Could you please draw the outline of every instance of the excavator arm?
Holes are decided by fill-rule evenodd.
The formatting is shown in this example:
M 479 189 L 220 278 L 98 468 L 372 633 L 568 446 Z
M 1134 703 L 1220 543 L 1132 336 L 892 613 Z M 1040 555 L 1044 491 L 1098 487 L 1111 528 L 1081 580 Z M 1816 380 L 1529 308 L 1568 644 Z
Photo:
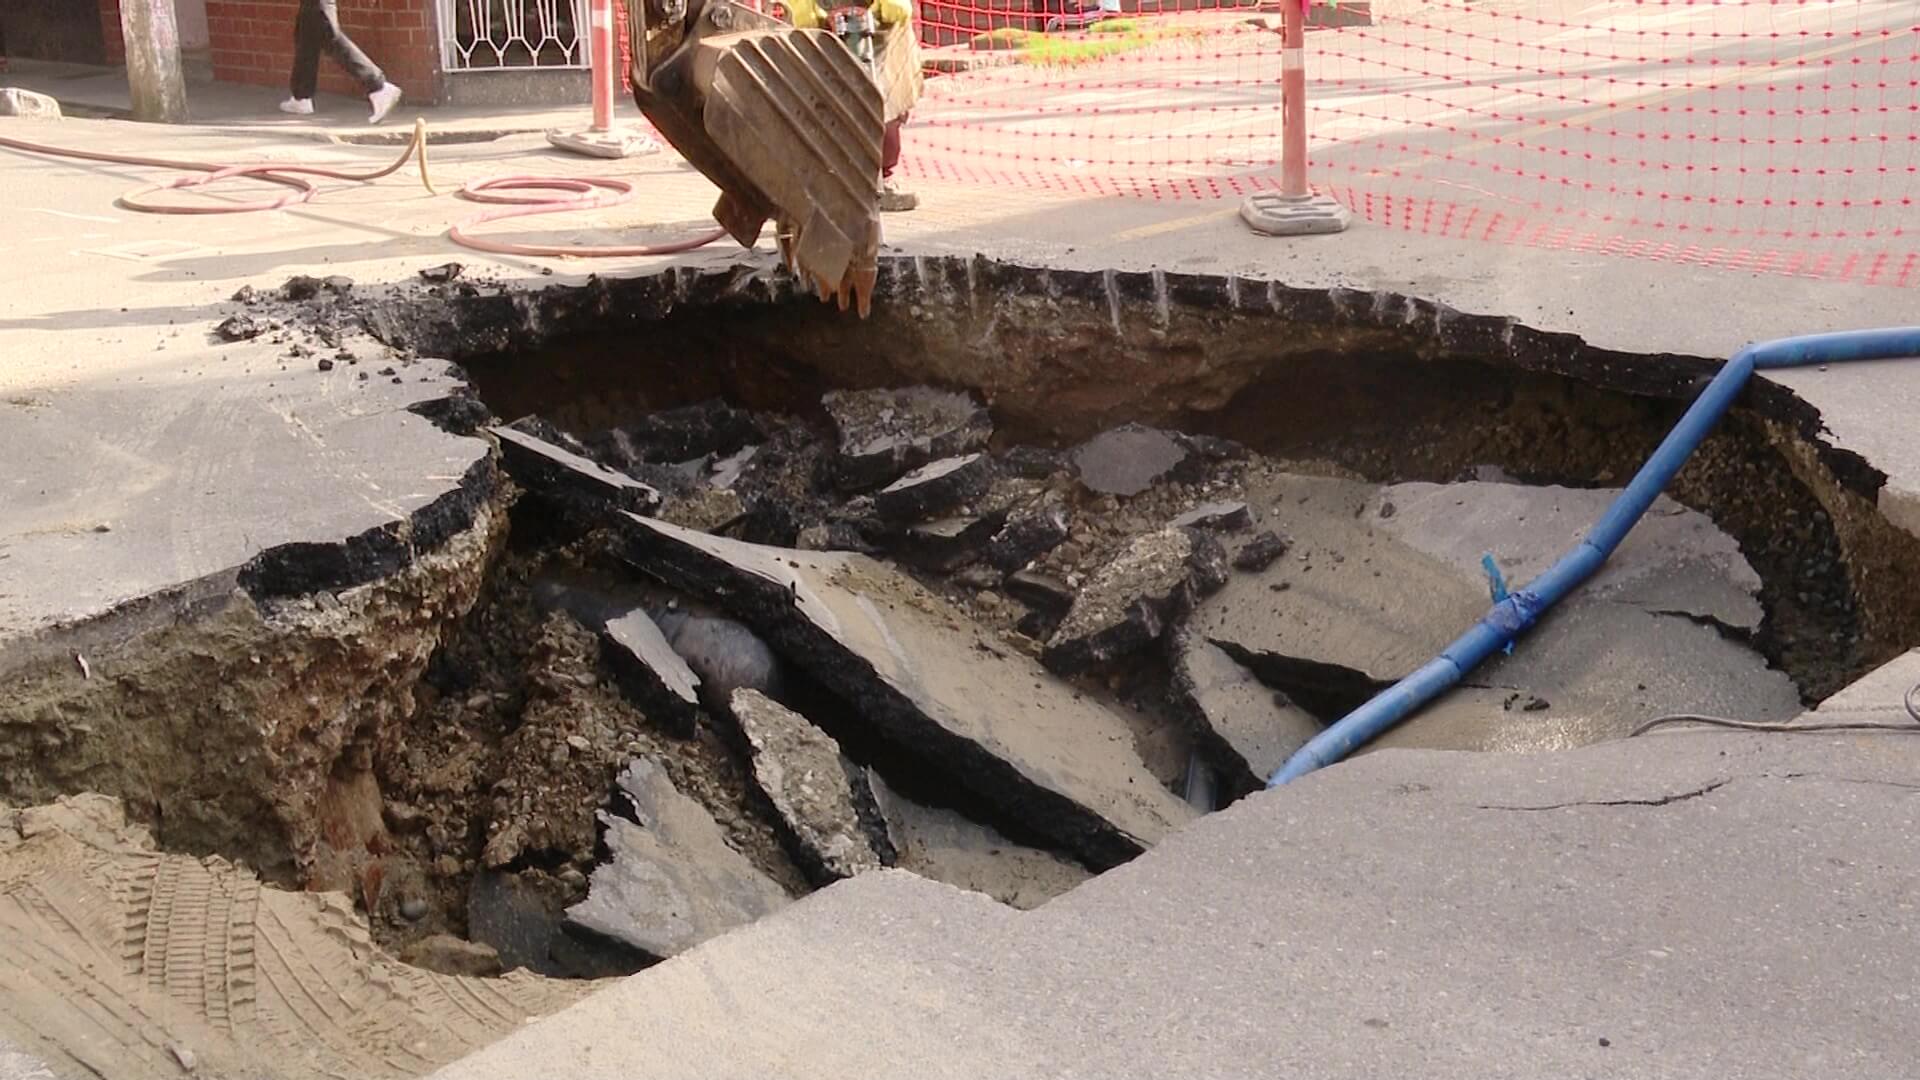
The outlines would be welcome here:
M 729 0 L 640 0 L 629 5 L 633 59 L 631 78 L 636 104 L 667 140 L 721 191 L 713 216 L 742 246 L 753 247 L 769 219 L 774 223 L 781 254 L 794 273 L 811 283 L 822 300 L 836 296 L 843 311 L 853 302 L 863 318 L 870 312 L 881 232 L 878 206 L 885 103 L 873 77 L 838 38 L 824 29 L 800 30 Z

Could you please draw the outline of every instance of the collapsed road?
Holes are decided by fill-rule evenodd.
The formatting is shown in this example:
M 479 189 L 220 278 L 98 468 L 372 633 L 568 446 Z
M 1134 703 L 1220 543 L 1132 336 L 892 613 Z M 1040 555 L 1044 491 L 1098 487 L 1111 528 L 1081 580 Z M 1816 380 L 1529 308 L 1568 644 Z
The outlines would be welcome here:
M 168 803 L 129 766 L 36 774 L 56 753 L 9 758 L 18 809 L 1 879 L 24 902 L 18 951 L 51 934 L 30 900 L 60 887 L 33 841 L 72 807 L 43 798 L 105 780 L 125 802 L 87 813 L 149 820 L 160 842 L 83 841 L 167 875 L 198 867 L 218 894 L 296 886 L 333 898 L 313 911 L 367 929 L 352 962 L 456 980 L 515 969 L 482 1022 L 429 1049 L 365 1065 L 327 1034 L 312 1067 L 401 1076 L 424 1071 L 586 991 L 587 980 L 639 970 L 771 917 L 825 884 L 899 869 L 1031 909 L 1136 856 L 1253 789 L 1277 761 L 1484 610 L 1497 573 L 1520 581 L 1589 522 L 1610 491 L 1524 481 L 1486 462 L 1409 474 L 1376 466 L 1380 445 L 1345 444 L 1324 455 L 1195 432 L 1127 423 L 1071 439 L 1034 440 L 1030 424 L 1001 431 L 980 396 L 949 388 L 838 389 L 752 408 L 713 399 L 591 422 L 586 408 L 526 417 L 481 374 L 484 400 L 458 395 L 423 409 L 478 449 L 458 499 L 405 535 L 370 539 L 345 558 L 350 580 L 283 552 L 248 569 L 262 615 L 227 609 L 215 645 L 247 647 L 264 683 L 299 675 L 316 693 L 271 714 L 276 741 L 255 748 L 241 728 L 225 733 L 245 763 L 297 762 L 298 768 L 221 771 L 147 743 L 136 763 L 197 794 Z M 1788 602 L 1750 518 L 1698 493 L 1717 516 L 1664 500 L 1607 571 L 1527 642 L 1380 745 L 1503 751 L 1562 749 L 1617 738 L 1652 716 L 1687 709 L 1782 720 L 1850 669 L 1805 660 L 1853 616 L 1843 574 L 1807 574 Z M 155 1011 L 143 1045 L 97 1062 L 109 1075 L 261 1060 L 260 1026 L 222 1024 L 209 1008 Z M 57 1064 L 90 1067 L 79 1038 L 0 994 L 0 1034 Z M 211 666 L 145 688 L 123 673 L 89 693 L 139 693 L 147 717 L 170 707 L 158 687 L 205 684 Z M 74 702 L 49 696 L 44 730 L 92 746 Z M 1827 558 L 1833 526 L 1796 507 L 1795 542 Z M 183 623 L 174 655 L 209 666 L 230 661 Z M 77 1003 L 80 988 L 33 986 L 46 1003 Z M 280 651 L 259 651 L 249 635 L 263 617 Z M 171 935 L 166 914 L 143 918 L 143 934 Z M 352 1023 L 401 1024 L 374 1005 Z M 232 952 L 269 940 L 242 926 Z
M 537 417 L 490 429 L 516 487 L 508 539 L 467 614 L 424 665 L 410 719 L 328 782 L 307 880 L 345 889 L 395 955 L 457 977 L 506 967 L 544 976 L 593 977 L 639 969 L 770 914 L 813 887 L 894 865 L 1028 908 L 1154 845 L 1195 816 L 1242 794 L 1333 716 L 1404 671 L 1487 600 L 1479 555 L 1491 550 L 1514 576 L 1586 522 L 1608 493 L 1494 481 L 1380 486 L 1329 467 L 1282 463 L 1222 440 L 1130 425 L 1061 451 L 1021 445 L 994 452 L 988 414 L 968 395 L 922 387 L 827 394 L 817 420 L 702 403 L 577 436 Z M 1702 704 L 1771 720 L 1799 710 L 1794 684 L 1755 650 L 1761 582 L 1731 541 L 1699 513 L 1668 502 L 1590 590 L 1471 687 L 1391 737 L 1404 745 L 1490 750 L 1563 748 L 1618 737 L 1647 717 Z M 203 1053 L 258 1053 L 234 1032 Z

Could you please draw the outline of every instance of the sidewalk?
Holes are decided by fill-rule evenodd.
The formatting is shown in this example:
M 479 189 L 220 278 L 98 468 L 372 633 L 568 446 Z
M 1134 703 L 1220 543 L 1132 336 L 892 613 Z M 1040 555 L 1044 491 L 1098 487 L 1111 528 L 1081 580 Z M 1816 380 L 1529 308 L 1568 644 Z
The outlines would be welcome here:
M 1902 1024 L 1916 952 L 1906 909 L 1915 880 L 1915 747 L 1902 735 L 1783 742 L 1692 734 L 1532 758 L 1383 753 L 1253 799 L 1034 915 L 1013 915 L 887 875 L 841 885 L 773 920 L 627 982 L 447 1072 L 463 1080 L 525 1075 L 560 1060 L 580 1076 L 1196 1076 L 1704 1076 L 1818 1074 L 1843 1060 L 1864 1076 L 1913 1073 L 1912 1041 Z M 681 258 L 591 259 L 493 257 L 453 246 L 446 229 L 481 208 L 423 190 L 411 169 L 369 186 L 326 182 L 314 202 L 270 213 L 198 218 L 129 213 L 115 197 L 171 173 L 0 152 L 11 230 L 0 288 L 0 653 L 113 608 L 162 624 L 192 603 L 231 594 L 234 569 L 275 544 L 331 544 L 400 522 L 451 492 L 487 449 L 407 411 L 459 385 L 444 361 L 402 359 L 354 337 L 339 363 L 260 338 L 220 345 L 209 334 L 238 287 L 273 288 L 293 273 L 351 276 L 358 291 L 412 282 L 423 268 L 458 260 L 478 289 L 530 289 L 683 267 L 771 266 L 770 242 L 749 254 L 724 241 Z M 1155 283 L 1208 275 L 1253 319 L 1312 289 L 1321 327 L 1403 324 L 1430 336 L 1436 361 L 1498 344 L 1463 337 L 1458 312 L 1492 314 L 1567 338 L 1542 370 L 1592 347 L 1662 362 L 1724 355 L 1753 339 L 1910 320 L 1905 291 L 1744 275 L 1571 251 L 1472 243 L 1360 224 L 1345 235 L 1290 242 L 1250 235 L 1229 203 L 1076 197 L 913 178 L 924 209 L 886 218 L 888 246 L 906 260 L 955 253 L 1063 271 L 1149 270 Z M 591 215 L 499 223 L 484 232 L 550 244 L 660 241 L 706 227 L 714 188 L 672 153 L 605 163 L 554 152 L 530 131 L 434 151 L 433 171 L 442 193 L 481 176 L 520 173 L 618 176 L 642 197 Z M 1920 363 L 1847 365 L 1778 376 L 1813 407 L 1835 453 L 1886 475 L 1878 509 L 1898 527 L 1920 533 L 1920 463 L 1907 402 L 1920 401 Z M 357 103 L 336 97 L 314 123 L 267 118 L 257 126 L 162 127 L 105 120 L 0 121 L 0 135 L 110 151 L 215 161 L 282 159 L 363 169 L 391 161 L 395 149 L 311 140 L 358 129 Z M 271 109 L 275 94 L 233 88 L 230 117 Z M 650 360 L 639 321 L 607 334 Z M 1059 345 L 1101 357 L 1113 344 L 1098 337 Z M 1106 277 L 1107 302 L 1151 303 L 1117 285 Z M 182 200 L 256 197 L 241 184 Z M 1911 655 L 1894 670 L 1898 689 L 1913 680 Z M 1004 343 L 986 337 L 979 354 L 998 361 Z M 1271 317 L 1276 339 L 1303 325 Z
M 371 185 L 323 182 L 316 200 L 278 212 L 209 217 L 140 214 L 116 207 L 117 196 L 177 173 L 0 152 L 0 178 L 16 222 L 10 262 L 0 273 L 1 398 L 74 403 L 73 408 L 0 409 L 0 459 L 41 463 L 10 478 L 31 501 L 9 499 L 10 598 L 0 598 L 0 632 L 82 617 L 243 561 L 262 544 L 333 527 L 332 512 L 304 499 L 305 524 L 283 509 L 287 480 L 226 456 L 218 439 L 172 450 L 225 478 L 202 486 L 177 462 L 154 474 L 125 468 L 123 408 L 164 429 L 169 407 L 198 413 L 208 387 L 247 382 L 289 416 L 346 388 L 344 371 L 291 381 L 282 352 L 263 344 L 211 346 L 208 330 L 231 311 L 224 302 L 241 285 L 272 289 L 291 274 L 347 274 L 366 289 L 415 280 L 416 271 L 455 259 L 503 288 L 538 288 L 605 275 L 648 275 L 668 266 L 772 265 L 769 241 L 750 254 L 725 240 L 676 259 L 531 258 L 480 254 L 449 242 L 446 230 L 483 209 L 450 195 L 471 179 L 509 174 L 601 175 L 634 182 L 641 197 L 610 210 L 486 225 L 482 233 L 544 244 L 629 244 L 676 239 L 709 227 L 714 188 L 673 153 L 602 162 L 556 152 L 536 133 L 435 148 L 430 158 L 440 197 L 427 195 L 412 168 Z M 1626 355 L 1720 358 L 1757 339 L 1911 321 L 1905 290 L 1817 283 L 1562 251 L 1419 236 L 1361 223 L 1344 235 L 1289 242 L 1255 236 L 1238 222 L 1232 203 L 1081 198 L 912 177 L 923 208 L 884 219 L 888 249 L 909 256 L 955 255 L 1064 270 L 1232 276 L 1248 300 L 1264 304 L 1270 280 L 1290 290 L 1324 290 L 1339 306 L 1398 311 L 1413 296 L 1458 312 L 1494 316 Z M 1920 363 L 1887 363 L 1771 373 L 1817 409 L 1829 442 L 1887 477 L 1876 495 L 1881 514 L 1920 533 L 1920 464 L 1904 402 L 1920 400 Z M 309 141 L 300 123 L 265 130 L 158 126 L 99 120 L 0 121 L 0 134 L 96 150 L 221 162 L 291 160 L 363 170 L 390 162 L 396 148 Z M 92 525 L 104 506 L 144 506 L 151 527 L 113 534 L 164 537 L 166 559 L 130 553 L 110 571 L 64 572 L 79 554 L 67 530 Z M 236 184 L 178 200 L 258 198 L 258 187 Z M 75 483 L 73 456 L 45 452 L 56 445 L 98 449 Z M 104 394 L 132 395 L 106 414 L 78 405 Z M 235 506 L 258 511 L 257 529 L 222 522 Z M 372 472 L 412 468 L 387 460 Z
M 191 124 L 255 135 L 351 142 L 384 142 L 404 135 L 417 117 L 427 118 L 433 142 L 451 135 L 462 141 L 519 133 L 583 127 L 590 121 L 590 106 L 455 106 L 423 105 L 404 99 L 384 124 L 376 128 L 366 124 L 367 104 L 363 99 L 322 92 L 315 97 L 316 114 L 303 118 L 280 113 L 277 105 L 286 96 L 284 88 L 213 81 L 189 83 L 186 90 Z M 55 97 L 69 116 L 99 119 L 131 119 L 131 103 L 125 68 L 11 59 L 9 72 L 0 76 L 0 85 L 16 86 Z M 646 122 L 628 97 L 615 98 L 616 122 L 642 126 Z

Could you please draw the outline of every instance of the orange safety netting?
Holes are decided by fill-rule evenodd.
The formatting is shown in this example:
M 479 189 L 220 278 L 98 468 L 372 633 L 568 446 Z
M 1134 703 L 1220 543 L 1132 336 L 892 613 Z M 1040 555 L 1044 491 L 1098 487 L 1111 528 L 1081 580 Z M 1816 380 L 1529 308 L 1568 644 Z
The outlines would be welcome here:
M 1920 142 L 1920 33 L 1912 8 L 1867 0 L 1383 0 L 1312 7 L 1306 44 L 1311 181 L 1374 226 L 1480 241 L 1537 245 L 1754 271 L 1898 286 L 1915 282 L 1916 142 Z M 906 135 L 903 169 L 910 175 L 1082 195 L 1211 200 L 1278 188 L 1281 136 L 1279 7 L 1204 0 L 1110 0 L 1104 11 L 1092 0 L 921 0 L 916 17 L 931 66 L 946 73 L 931 79 Z

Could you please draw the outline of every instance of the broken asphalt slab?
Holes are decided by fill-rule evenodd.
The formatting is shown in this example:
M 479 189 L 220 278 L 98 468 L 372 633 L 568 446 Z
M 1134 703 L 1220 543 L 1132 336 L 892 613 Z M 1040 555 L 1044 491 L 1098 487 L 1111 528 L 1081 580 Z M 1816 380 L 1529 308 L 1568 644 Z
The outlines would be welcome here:
M 730 846 L 709 812 L 678 791 L 658 764 L 645 758 L 634 761 L 619 777 L 617 799 L 624 801 L 638 822 L 615 813 L 601 812 L 610 859 L 592 872 L 587 899 L 567 909 L 567 923 L 657 958 L 671 957 L 717 935 L 745 925 L 786 905 L 787 893 Z
M 873 494 L 874 509 L 882 518 L 894 521 L 919 521 L 936 514 L 954 509 L 983 495 L 992 481 L 993 460 L 982 452 L 934 461 L 914 470 Z
M 557 445 L 506 425 L 489 429 L 499 441 L 506 470 L 520 486 L 564 512 L 591 523 L 594 517 L 617 509 L 648 513 L 660 504 L 661 496 L 655 488 Z
M 1111 561 L 1100 567 L 1075 597 L 1070 610 L 1047 643 L 1041 659 L 1048 668 L 1064 674 L 1076 674 L 1100 667 L 1147 648 L 1190 611 L 1199 598 L 1220 588 L 1228 577 L 1225 553 L 1216 539 L 1197 530 L 1170 527 L 1137 536 Z
M 651 413 L 633 422 L 598 433 L 587 441 L 600 459 L 609 460 L 622 467 L 643 464 L 672 465 L 709 456 L 731 455 L 767 437 L 754 414 L 716 399 L 678 408 Z
M 772 805 L 796 860 L 812 880 L 822 884 L 879 869 L 888 861 L 873 843 L 877 812 L 867 778 L 843 756 L 837 743 L 805 718 L 753 689 L 740 689 L 731 696 L 730 713 L 747 743 L 755 785 Z
M 1382 488 L 1361 513 L 1384 531 L 1436 559 L 1471 574 L 1480 574 L 1482 556 L 1492 553 L 1510 588 L 1516 589 L 1535 579 L 1587 535 L 1619 493 L 1617 489 L 1582 489 L 1473 481 L 1453 484 L 1403 483 Z M 1703 515 L 1661 495 L 1598 572 L 1582 586 L 1579 595 L 1588 600 L 1605 598 L 1654 612 L 1668 611 L 1715 622 L 1740 632 L 1756 632 L 1761 620 L 1760 579 L 1741 553 L 1737 542 Z
M 497 485 L 486 442 L 451 434 L 416 413 L 461 389 L 449 364 L 424 360 L 407 367 L 405 379 L 358 381 L 348 371 L 287 373 L 267 347 L 238 346 L 218 378 L 169 374 L 38 392 L 34 408 L 10 408 L 0 428 L 0 504 L 8 508 L 0 537 L 7 554 L 4 586 L 0 584 L 0 639 L 101 615 L 123 604 L 197 584 L 228 590 L 241 572 L 267 596 L 348 587 L 391 573 L 462 528 Z
M 1295 537 L 1293 549 L 1264 572 L 1240 574 L 1195 612 L 1192 628 L 1327 721 L 1423 664 L 1484 615 L 1492 601 L 1480 557 L 1491 552 L 1517 589 L 1579 539 L 1608 502 L 1611 492 L 1489 484 L 1375 486 L 1335 479 L 1275 475 L 1249 497 Z M 1772 720 L 1790 716 L 1800 707 L 1793 683 L 1731 634 L 1758 624 L 1757 579 L 1732 542 L 1701 516 L 1663 499 L 1612 561 L 1514 646 L 1470 675 L 1465 684 L 1375 744 L 1455 749 L 1549 749 L 1621 735 L 1644 720 L 1665 712 L 1712 711 Z
M 1293 753 L 1323 729 L 1322 722 L 1278 691 L 1259 681 L 1256 675 L 1202 635 L 1182 630 L 1171 641 L 1174 695 L 1184 704 L 1211 760 L 1224 771 L 1225 787 L 1234 795 L 1256 790 Z
M 836 471 L 841 483 L 854 491 L 886 485 L 906 472 L 938 460 L 984 449 L 993 429 L 987 411 L 965 393 L 918 386 L 909 388 L 829 392 L 821 399 L 838 432 L 839 444 Z
M 1173 434 L 1136 424 L 1129 424 L 1097 435 L 1075 449 L 1070 455 L 1081 483 L 1094 493 L 1127 497 L 1139 495 L 1188 459 L 1188 451 Z
M 712 536 L 624 514 L 628 559 L 644 573 L 713 598 L 779 648 L 781 654 L 853 706 L 851 712 L 885 742 L 942 770 L 973 797 L 1098 868 L 1124 862 L 1191 819 L 1193 811 L 1159 784 L 1142 763 L 1125 720 L 1070 688 L 1028 658 L 1005 647 L 956 609 L 898 572 L 865 556 L 769 548 Z
M 1081 884 L 1092 876 L 1084 867 L 1057 853 L 1018 844 L 989 826 L 981 824 L 952 809 L 923 805 L 896 792 L 871 768 L 864 772 L 897 858 L 896 866 L 926 878 L 985 895 L 1014 908 L 1028 911 Z
M 1842 1060 L 1864 1076 L 1906 1076 L 1918 1059 L 1904 1010 L 1920 953 L 1907 908 L 1920 877 L 1920 853 L 1908 838 L 1920 825 L 1920 739 L 1672 733 L 1538 756 L 1399 751 L 1350 760 L 1207 817 L 1142 857 L 1025 914 L 888 871 L 841 883 L 748 930 L 621 983 L 442 1072 L 437 1080 L 498 1080 L 566 1059 L 581 1080 L 779 1075 L 797 1080 L 1006 1076 L 1081 1078 L 1242 1076 L 1217 1062 L 1263 1062 L 1288 1075 L 1345 1080 L 1400 1075 L 1446 1080 L 1514 1080 L 1589 1075 L 1671 1080 L 1806 1076 Z M 837 1038 L 849 1015 L 864 1018 L 860 1039 Z M 1205 985 L 1167 977 L 1170 971 L 1204 972 Z
M 701 714 L 700 679 L 674 649 L 652 617 L 644 610 L 634 609 L 608 621 L 603 631 L 603 649 L 622 691 L 652 720 L 682 738 L 694 736 Z

